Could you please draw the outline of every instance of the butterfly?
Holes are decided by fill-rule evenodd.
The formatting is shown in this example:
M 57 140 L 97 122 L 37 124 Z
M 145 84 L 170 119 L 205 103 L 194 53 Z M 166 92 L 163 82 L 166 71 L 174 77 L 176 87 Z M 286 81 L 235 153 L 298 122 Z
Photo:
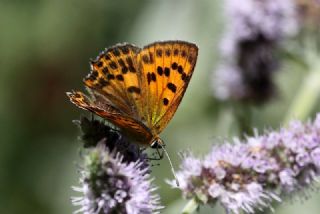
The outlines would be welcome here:
M 164 144 L 159 135 L 173 117 L 183 97 L 191 78 L 196 64 L 198 53 L 198 47 L 194 44 L 183 41 L 163 41 L 150 44 L 142 48 L 142 49 L 131 44 L 118 44 L 107 49 L 100 53 L 98 57 L 90 62 L 91 71 L 83 80 L 90 96 L 78 91 L 67 92 L 70 101 L 80 108 L 90 111 L 99 116 L 107 120 L 116 126 L 133 141 L 141 145 L 156 148 Z

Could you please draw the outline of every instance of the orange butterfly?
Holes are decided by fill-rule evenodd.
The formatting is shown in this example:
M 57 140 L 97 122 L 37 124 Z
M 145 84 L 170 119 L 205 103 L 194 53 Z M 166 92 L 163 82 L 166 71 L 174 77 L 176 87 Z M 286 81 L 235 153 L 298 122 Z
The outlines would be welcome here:
M 91 73 L 83 80 L 90 94 L 90 98 L 81 92 L 68 92 L 67 94 L 72 102 L 79 107 L 90 111 L 106 119 L 121 129 L 124 134 L 137 143 L 144 145 L 150 145 L 153 149 L 165 145 L 158 135 L 166 126 L 173 116 L 182 99 L 192 75 L 197 60 L 198 50 L 197 45 L 182 41 L 165 41 L 150 44 L 141 49 L 131 44 L 119 44 L 105 50 L 91 63 Z

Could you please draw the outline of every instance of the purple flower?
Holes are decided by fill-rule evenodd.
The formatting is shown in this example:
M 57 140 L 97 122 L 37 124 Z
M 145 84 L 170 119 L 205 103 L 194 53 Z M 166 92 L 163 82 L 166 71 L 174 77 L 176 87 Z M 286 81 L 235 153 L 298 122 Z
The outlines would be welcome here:
M 156 189 L 151 183 L 149 168 L 145 166 L 143 162 L 139 160 L 132 162 L 123 162 L 123 156 L 116 152 L 111 152 L 100 143 L 97 148 L 90 149 L 85 157 L 85 162 L 82 170 L 81 168 L 80 187 L 73 187 L 74 190 L 82 193 L 83 195 L 72 199 L 73 204 L 81 207 L 74 213 L 95 214 L 123 213 L 130 214 L 145 214 L 158 213 L 161 208 L 159 200 L 160 200 L 159 196 L 153 193 Z
M 185 198 L 194 199 L 201 204 L 213 204 L 218 201 L 228 212 L 239 214 L 243 211 L 247 213 L 254 213 L 256 209 L 262 209 L 271 206 L 272 200 L 281 201 L 280 195 L 291 195 L 298 191 L 304 191 L 316 181 L 320 174 L 320 113 L 315 120 L 304 124 L 298 121 L 291 122 L 287 128 L 283 128 L 278 132 L 272 131 L 260 136 L 247 137 L 245 141 L 235 139 L 233 143 L 226 143 L 212 148 L 211 152 L 201 159 L 196 158 L 187 152 L 183 158 L 180 170 L 177 173 L 179 182 L 183 184 L 178 187 L 171 181 L 172 186 L 181 190 Z
M 264 0 L 244 0 L 240 1 L 234 0 L 227 0 L 225 5 L 226 11 L 226 15 L 228 19 L 226 32 L 221 43 L 222 66 L 219 66 L 213 77 L 213 88 L 215 96 L 221 100 L 229 100 L 227 99 L 246 101 L 261 103 L 267 100 L 275 94 L 275 87 L 273 83 L 273 74 L 277 69 L 279 64 L 275 53 L 279 47 L 279 43 L 285 38 L 296 35 L 298 28 L 295 5 L 293 0 L 274 1 Z
M 271 1 L 267 0 L 243 0 L 240 2 L 236 0 L 227 0 L 225 6 L 226 10 L 230 23 L 228 27 L 229 31 L 233 32 L 233 35 L 237 37 L 236 40 L 250 40 L 259 36 L 260 35 L 264 35 L 265 38 L 269 40 L 278 40 L 284 37 L 290 36 L 296 34 L 298 29 L 296 18 L 297 15 L 294 0 Z

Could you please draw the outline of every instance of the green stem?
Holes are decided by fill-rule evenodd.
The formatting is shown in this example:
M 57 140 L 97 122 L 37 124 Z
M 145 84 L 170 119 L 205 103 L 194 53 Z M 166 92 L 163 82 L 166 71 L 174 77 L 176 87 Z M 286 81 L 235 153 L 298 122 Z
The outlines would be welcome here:
M 301 87 L 299 91 L 295 97 L 290 107 L 286 116 L 285 115 L 284 123 L 287 124 L 292 118 L 301 120 L 305 120 L 309 116 L 311 112 L 314 108 L 316 104 L 320 94 L 320 64 L 319 59 L 315 61 L 313 61 L 313 66 L 311 63 L 310 71 L 309 73 L 304 80 Z
M 191 199 L 183 209 L 182 212 L 182 214 L 190 214 L 197 210 L 198 206 L 199 206 L 195 199 Z
M 251 108 L 249 105 L 243 104 L 237 104 L 239 105 L 235 105 L 233 109 L 234 109 L 234 113 L 236 120 L 238 124 L 239 131 L 241 138 L 245 138 L 245 136 L 251 136 L 253 135 L 252 120 L 252 115 Z

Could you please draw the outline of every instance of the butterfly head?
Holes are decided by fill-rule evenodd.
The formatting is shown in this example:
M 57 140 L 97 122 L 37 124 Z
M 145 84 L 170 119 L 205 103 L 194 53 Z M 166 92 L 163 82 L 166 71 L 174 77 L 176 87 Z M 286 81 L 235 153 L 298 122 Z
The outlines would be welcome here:
M 163 141 L 160 137 L 156 136 L 158 137 L 153 138 L 153 140 L 151 142 L 150 147 L 154 149 L 160 149 L 164 147 L 165 145 Z

